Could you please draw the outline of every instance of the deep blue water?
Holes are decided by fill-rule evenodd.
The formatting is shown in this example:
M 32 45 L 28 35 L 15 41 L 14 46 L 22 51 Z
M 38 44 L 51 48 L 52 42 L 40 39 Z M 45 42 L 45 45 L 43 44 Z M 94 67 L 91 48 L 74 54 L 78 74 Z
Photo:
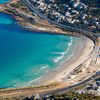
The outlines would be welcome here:
M 52 69 L 56 68 L 67 58 L 71 55 L 73 51 L 72 47 L 75 47 L 77 43 L 77 38 L 68 36 L 60 35 L 52 35 L 47 33 L 41 32 L 42 33 L 36 32 L 31 32 L 24 29 L 20 26 L 18 25 L 16 20 L 12 18 L 13 17 L 9 15 L 4 13 L 0 13 L 0 88 L 5 87 L 13 87 L 30 85 L 29 82 L 38 78 L 39 78 L 47 72 L 51 70 Z M 0 1 L 1 3 L 1 0 Z

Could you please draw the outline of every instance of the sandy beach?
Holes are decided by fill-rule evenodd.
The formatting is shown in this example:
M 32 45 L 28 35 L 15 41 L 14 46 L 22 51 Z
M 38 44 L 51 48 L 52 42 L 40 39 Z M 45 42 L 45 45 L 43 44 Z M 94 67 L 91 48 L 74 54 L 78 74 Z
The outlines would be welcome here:
M 48 73 L 49 74 L 45 76 L 40 80 L 41 82 L 39 83 L 46 84 L 54 83 L 61 82 L 65 82 L 69 79 L 69 75 L 70 76 L 72 71 L 88 59 L 90 58 L 91 54 L 92 50 L 93 52 L 94 45 L 93 41 L 88 38 L 84 38 L 83 40 L 82 38 L 82 42 L 81 40 L 79 44 L 75 49 L 74 56 L 69 59 L 69 60 L 64 62 L 59 68 L 53 71 Z M 91 60 L 88 61 L 91 62 Z

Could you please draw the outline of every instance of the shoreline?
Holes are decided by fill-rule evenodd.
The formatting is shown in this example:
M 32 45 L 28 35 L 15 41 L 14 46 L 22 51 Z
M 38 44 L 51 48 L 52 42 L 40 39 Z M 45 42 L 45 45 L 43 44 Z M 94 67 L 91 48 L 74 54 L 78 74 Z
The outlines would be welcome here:
M 11 88 L 13 89 L 8 88 L 4 89 L 0 89 L 0 92 L 4 91 L 3 92 L 3 96 L 1 93 L 0 97 L 12 95 L 12 97 L 14 93 L 15 97 L 17 93 L 18 95 L 22 95 L 25 93 L 29 95 L 28 93 L 30 90 L 30 93 L 31 95 L 33 90 L 36 93 L 40 93 L 41 90 L 42 94 L 43 92 L 56 90 L 59 89 L 71 86 L 74 84 L 76 84 L 88 78 L 95 73 L 100 70 L 100 56 L 98 59 L 96 64 L 92 66 L 91 63 L 93 58 L 92 57 L 93 52 L 94 50 L 95 52 L 94 47 L 96 44 L 93 43 L 92 39 L 88 38 L 87 39 L 87 40 L 82 43 L 84 44 L 79 43 L 81 47 L 82 48 L 77 47 L 76 51 L 75 52 L 74 56 L 72 56 L 70 60 L 66 61 L 61 65 L 62 67 L 57 69 L 56 73 L 55 71 L 51 72 L 52 75 L 50 76 L 47 75 L 47 79 L 45 76 L 45 79 L 41 80 L 41 81 L 46 84 L 44 85 L 40 85 L 45 87 L 41 88 L 40 86 L 40 90 L 37 90 L 36 90 L 33 85 L 33 87 L 28 87 L 26 86 L 25 88 Z M 13 93 L 13 91 L 11 95 L 11 91 L 15 89 L 16 91 Z M 26 91 L 23 91 L 27 88 L 28 88 L 30 89 Z M 82 72 L 75 73 L 75 71 L 80 71 Z M 50 86 L 47 88 L 45 88 L 47 84 L 48 85 Z M 70 66 L 68 67 L 66 69 L 66 66 Z M 100 42 L 99 40 L 99 44 L 100 46 Z M 80 36 L 82 35 L 77 34 Z M 20 92 L 17 91 L 18 89 Z M 83 48 L 82 46 L 83 44 Z M 53 88 L 52 86 L 53 84 Z M 50 87 L 51 85 L 51 89 Z M 8 90 L 8 94 L 7 92 Z M 55 85 L 56 84 L 58 85 Z
M 84 37 L 81 38 L 80 37 L 78 37 L 79 38 L 78 40 L 77 39 L 75 39 L 75 44 L 76 44 L 76 46 L 74 46 L 74 43 L 72 42 L 73 44 L 70 45 L 68 49 L 70 49 L 67 51 L 67 54 L 71 48 L 72 51 L 70 52 L 70 55 L 67 55 L 66 54 L 63 56 L 63 61 L 60 62 L 59 65 L 55 68 L 49 70 L 48 72 L 41 76 L 41 77 L 35 79 L 30 81 L 29 81 L 29 84 L 32 84 L 28 86 L 32 86 L 32 85 L 35 86 L 36 85 L 36 86 L 41 86 L 41 85 L 48 85 L 49 83 L 46 84 L 43 84 L 46 83 L 45 79 L 49 80 L 49 78 L 46 78 L 46 77 L 50 77 L 51 76 L 52 78 L 53 74 L 52 73 L 58 70 L 62 69 L 63 66 L 65 63 L 68 63 L 70 60 L 73 59 L 74 56 L 75 56 L 75 53 L 77 51 L 77 47 L 81 46 L 81 48 L 83 48 L 83 45 L 85 45 L 86 42 L 84 41 L 84 39 L 83 39 Z M 55 82 L 50 83 L 50 84 L 55 83 L 56 84 Z M 56 63 L 58 63 L 58 61 Z M 69 37 L 72 38 L 72 37 Z M 83 42 L 83 43 L 80 42 Z M 82 45 L 82 44 L 84 44 Z M 73 41 L 73 40 L 72 40 Z M 77 44 L 76 44 L 77 43 Z M 73 49 L 73 50 L 72 49 Z M 76 58 L 76 57 L 75 57 Z M 62 59 L 62 58 L 61 58 Z M 58 83 L 58 82 L 57 82 Z
M 40 80 L 43 85 L 45 85 L 53 83 L 62 83 L 64 80 L 66 83 L 65 79 L 66 81 L 71 72 L 81 64 L 87 59 L 88 59 L 88 58 L 91 53 L 92 52 L 93 52 L 94 45 L 93 41 L 85 37 L 86 38 L 82 39 L 82 41 L 78 44 L 79 45 L 75 47 L 74 53 L 72 57 L 68 60 L 66 62 L 66 60 L 56 69 L 50 72 L 46 75 Z M 87 49 L 89 48 L 91 47 L 91 49 L 90 50 Z M 86 53 L 87 50 L 89 51 L 87 52 Z M 81 58 L 81 62 L 80 60 Z M 69 67 L 66 67 L 67 66 Z

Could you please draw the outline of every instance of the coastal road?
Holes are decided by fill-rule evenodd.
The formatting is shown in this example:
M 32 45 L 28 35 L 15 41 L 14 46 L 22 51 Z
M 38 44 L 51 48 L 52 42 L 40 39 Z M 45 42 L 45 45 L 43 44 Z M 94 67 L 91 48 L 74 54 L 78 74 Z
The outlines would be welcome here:
M 99 75 L 100 77 L 100 71 L 99 71 L 97 72 L 96 73 L 96 74 L 85 80 L 74 85 L 60 89 L 54 90 L 56 91 L 51 91 L 45 94 L 42 95 L 44 96 L 51 95 L 51 94 L 64 91 L 70 90 L 81 85 L 85 84 L 90 81 L 96 79 Z
M 49 22 L 56 25 L 60 26 L 62 28 L 69 29 L 69 30 L 82 33 L 86 36 L 90 38 L 94 41 L 95 41 L 95 37 L 96 37 L 100 36 L 100 33 L 94 33 L 90 31 L 84 29 L 84 30 L 80 28 L 69 26 L 56 22 L 51 20 L 52 19 L 47 18 L 47 16 L 46 16 L 39 11 L 36 7 L 34 7 L 30 1 L 31 0 L 21 0 L 31 11 L 35 13 L 41 18 L 48 21 Z
M 94 80 L 98 77 L 100 77 L 100 72 L 99 70 L 96 74 L 85 80 L 74 85 L 67 87 L 65 87 L 60 89 L 52 90 L 54 89 L 50 87 L 46 88 L 42 87 L 40 89 L 36 88 L 28 87 L 30 88 L 26 87 L 28 88 L 21 88 L 17 89 L 19 88 L 15 89 L 0 89 L 0 100 L 3 100 L 1 98 L 7 97 L 5 98 L 10 97 L 18 96 L 17 97 L 19 96 L 20 98 L 23 94 L 23 96 L 27 96 L 30 95 L 28 96 L 32 95 L 31 96 L 35 94 L 36 93 L 38 93 L 39 94 L 41 98 L 48 96 L 55 93 L 64 91 L 68 91 L 74 88 L 82 85 L 88 83 L 86 82 L 91 82 L 89 81 Z

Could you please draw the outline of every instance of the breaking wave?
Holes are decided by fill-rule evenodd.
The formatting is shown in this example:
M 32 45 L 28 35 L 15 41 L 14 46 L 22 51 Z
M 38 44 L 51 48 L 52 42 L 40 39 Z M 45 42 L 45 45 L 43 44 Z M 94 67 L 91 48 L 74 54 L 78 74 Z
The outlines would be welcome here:
M 59 52 L 61 53 L 57 52 L 54 54 L 59 54 L 62 55 L 58 57 L 56 58 L 52 60 L 56 63 L 62 59 L 65 55 L 66 54 L 67 54 L 72 44 L 73 40 L 72 36 L 71 38 L 70 36 L 70 43 L 68 43 L 68 47 L 66 51 L 64 52 Z
M 42 70 L 48 68 L 48 65 L 44 66 L 39 69 Z

